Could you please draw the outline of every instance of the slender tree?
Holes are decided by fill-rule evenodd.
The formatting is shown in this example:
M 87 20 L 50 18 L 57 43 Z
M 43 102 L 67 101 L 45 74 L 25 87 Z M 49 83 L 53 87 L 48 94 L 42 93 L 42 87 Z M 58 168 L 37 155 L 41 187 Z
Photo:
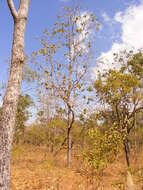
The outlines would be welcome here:
M 113 123 L 117 128 L 122 137 L 122 141 L 124 149 L 127 168 L 130 169 L 131 165 L 130 160 L 130 135 L 133 129 L 136 130 L 136 116 L 142 112 L 143 108 L 143 87 L 142 82 L 143 66 L 143 57 L 142 53 L 138 53 L 131 56 L 127 62 L 126 60 L 124 65 L 123 63 L 119 70 L 110 70 L 103 75 L 100 73 L 98 78 L 96 81 L 95 86 L 97 95 L 102 102 L 106 104 L 106 109 L 102 114 L 103 118 L 109 122 L 110 122 L 111 127 Z M 134 185 L 133 183 L 132 176 L 129 170 L 127 173 L 127 182 L 129 189 L 134 189 Z M 124 63 L 124 58 L 123 61 Z
M 51 35 L 46 29 L 43 37 L 40 41 L 43 47 L 39 50 L 38 55 L 41 54 L 45 59 L 47 64 L 43 65 L 42 72 L 42 82 L 48 93 L 49 90 L 53 95 L 55 97 L 61 101 L 61 108 L 64 104 L 67 115 L 67 161 L 68 167 L 71 163 L 71 151 L 72 147 L 71 132 L 75 118 L 75 112 L 77 97 L 81 96 L 84 89 L 84 81 L 86 72 L 90 62 L 89 61 L 91 57 L 91 30 L 94 25 L 94 16 L 92 13 L 84 12 L 80 11 L 77 7 L 65 7 L 62 14 L 58 16 L 58 20 L 55 25 Z M 42 67 L 40 64 L 40 68 Z
M 9 190 L 10 188 L 10 166 L 12 147 L 13 138 L 14 130 L 16 115 L 18 100 L 20 93 L 20 89 L 24 64 L 25 59 L 24 48 L 24 40 L 26 24 L 28 12 L 29 4 L 30 0 L 20 0 L 19 7 L 16 11 L 13 0 L 7 0 L 8 5 L 12 15 L 14 23 L 14 28 L 13 41 L 12 48 L 11 63 L 10 74 L 9 78 L 8 85 L 3 101 L 2 112 L 0 128 L 0 189 L 3 190 Z
M 106 105 L 107 106 L 106 111 L 103 112 L 103 116 L 104 118 L 109 120 L 117 126 L 119 131 L 122 135 L 123 141 L 126 160 L 127 166 L 130 167 L 130 157 L 129 136 L 131 132 L 131 131 L 134 127 L 134 122 L 135 114 L 139 113 L 143 108 L 142 105 L 143 102 L 142 97 L 141 81 L 137 79 L 137 78 L 134 74 L 128 73 L 124 73 L 120 71 L 111 70 L 107 75 L 103 80 L 100 76 L 95 85 L 97 94 L 100 98 L 100 100 L 105 101 Z M 136 89 L 136 93 L 135 94 L 134 89 Z

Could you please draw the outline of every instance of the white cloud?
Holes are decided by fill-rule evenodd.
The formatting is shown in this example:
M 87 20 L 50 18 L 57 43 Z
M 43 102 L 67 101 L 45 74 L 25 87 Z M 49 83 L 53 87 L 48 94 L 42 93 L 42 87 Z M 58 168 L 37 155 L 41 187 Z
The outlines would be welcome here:
M 103 73 L 104 73 L 108 70 L 113 68 L 118 69 L 120 66 L 118 64 L 114 64 L 114 59 L 113 54 L 119 52 L 122 47 L 123 50 L 124 46 L 122 46 L 122 44 L 115 43 L 111 46 L 113 47 L 109 50 L 111 51 L 101 53 L 100 57 L 98 57 L 97 62 L 97 66 L 92 68 L 91 75 L 91 76 L 93 80 L 97 78 L 98 74 L 98 72 Z
M 130 47 L 128 44 L 120 43 L 113 43 L 112 47 L 111 48 L 108 52 L 105 52 L 101 53 L 101 54 L 97 59 L 97 66 L 92 68 L 91 69 L 91 77 L 94 81 L 97 77 L 98 76 L 98 72 L 100 73 L 104 73 L 111 69 L 114 69 L 119 70 L 124 62 L 120 62 L 120 60 L 119 62 L 120 56 L 117 58 L 116 58 L 116 54 L 119 54 L 119 51 L 122 58 L 124 55 L 124 60 L 126 60 L 127 59 L 125 55 L 124 54 L 125 49 L 128 53 L 131 50 L 135 52 L 136 51 L 135 49 Z M 116 59 L 116 61 L 114 60 Z
M 102 16 L 105 22 L 109 22 L 111 19 L 105 11 L 104 13 L 103 11 Z
M 122 15 L 121 17 L 122 13 L 122 11 L 121 13 L 120 11 L 116 13 L 114 17 L 115 21 L 120 22 L 122 21 Z
M 2 100 L 0 100 L 0 108 L 2 105 Z
M 133 51 L 133 49 L 136 51 L 143 48 L 143 1 L 138 5 L 133 5 L 129 7 L 124 11 L 126 12 L 117 12 L 114 17 L 114 21 L 121 23 L 121 27 L 122 31 L 121 36 L 121 43 L 116 43 L 114 42 L 111 48 L 108 52 L 103 52 L 97 60 L 97 66 L 96 68 L 92 68 L 92 78 L 95 78 L 95 75 L 97 75 L 97 71 L 104 72 L 112 68 L 116 68 L 116 69 L 120 68 L 120 63 L 116 64 L 118 65 L 113 64 L 113 53 L 118 53 L 126 49 L 128 51 L 132 49 Z
M 143 36 L 142 38 L 143 32 L 143 26 L 142 28 L 143 20 L 143 1 L 140 5 L 136 6 L 131 6 L 124 12 L 126 13 L 118 12 L 116 13 L 114 18 L 116 18 L 114 19 L 122 24 L 122 42 L 129 45 L 134 47 L 138 49 L 143 47 Z

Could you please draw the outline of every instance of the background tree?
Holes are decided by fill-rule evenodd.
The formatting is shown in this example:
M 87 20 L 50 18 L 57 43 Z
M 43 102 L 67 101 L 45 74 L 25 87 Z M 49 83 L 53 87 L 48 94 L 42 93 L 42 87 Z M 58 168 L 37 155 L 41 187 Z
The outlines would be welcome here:
M 105 74 L 103 76 L 99 74 L 98 78 L 96 81 L 95 86 L 97 94 L 101 102 L 102 101 L 105 105 L 106 109 L 102 112 L 102 115 L 104 119 L 110 121 L 110 126 L 115 125 L 122 136 L 122 142 L 123 142 L 126 161 L 128 168 L 130 167 L 130 146 L 129 146 L 131 130 L 135 128 L 135 122 L 136 114 L 140 113 L 143 109 L 143 104 L 142 73 L 141 75 L 142 69 L 142 56 L 139 52 L 139 54 L 133 55 L 128 61 L 123 64 L 119 70 L 120 71 L 114 70 L 110 70 Z
M 20 92 L 20 87 L 22 79 L 22 75 L 25 57 L 24 52 L 24 37 L 27 18 L 29 5 L 30 0 L 21 0 L 19 6 L 18 11 L 16 11 L 13 1 L 14 0 L 7 0 L 8 5 L 12 15 L 14 23 L 14 28 L 13 41 L 12 50 L 11 63 L 10 74 L 9 78 L 8 85 L 3 101 L 2 112 L 0 128 L 0 186 L 1 190 L 6 190 L 10 189 L 10 166 L 11 154 L 13 138 L 15 121 L 17 108 L 18 100 Z
M 49 92 L 60 101 L 61 108 L 65 106 L 67 117 L 67 144 L 68 148 L 67 157 L 67 164 L 70 165 L 71 161 L 71 130 L 73 126 L 75 119 L 75 112 L 77 97 L 81 98 L 81 94 L 84 90 L 84 81 L 86 72 L 90 62 L 89 61 L 91 57 L 91 29 L 94 25 L 94 15 L 91 13 L 81 11 L 77 8 L 67 7 L 63 9 L 62 14 L 58 16 L 58 20 L 55 25 L 51 35 L 47 29 L 45 30 L 44 35 L 41 40 L 42 47 L 36 55 L 39 54 L 43 56 L 47 64 L 40 66 L 42 75 L 42 81 L 43 87 L 47 89 L 47 93 Z
M 19 98 L 17 110 L 16 117 L 15 127 L 14 142 L 17 143 L 22 139 L 24 139 L 24 134 L 26 127 L 26 123 L 29 119 L 29 118 L 31 115 L 29 109 L 31 105 L 32 107 L 33 103 L 33 102 L 31 98 L 28 94 L 24 95 L 20 95 Z
M 104 113 L 105 118 L 106 116 L 110 117 L 111 121 L 117 124 L 121 133 L 123 133 L 123 137 L 125 150 L 127 165 L 130 166 L 129 155 L 129 141 L 128 137 L 131 130 L 134 126 L 134 114 L 137 113 L 143 109 L 142 104 L 142 99 L 139 93 L 135 94 L 133 89 L 139 89 L 140 87 L 140 81 L 137 80 L 136 76 L 133 75 L 129 73 L 124 73 L 116 71 L 110 71 L 107 77 L 103 82 L 100 76 L 95 85 L 97 92 L 101 99 L 105 101 L 107 104 L 107 108 L 108 112 Z M 110 113 L 111 112 L 110 116 L 108 113 Z

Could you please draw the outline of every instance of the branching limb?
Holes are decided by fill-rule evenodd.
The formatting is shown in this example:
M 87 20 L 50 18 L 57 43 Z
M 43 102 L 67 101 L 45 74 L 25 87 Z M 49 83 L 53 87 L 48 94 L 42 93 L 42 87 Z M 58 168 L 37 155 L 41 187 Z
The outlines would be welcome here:
M 133 117 L 135 113 L 141 112 L 143 109 L 143 107 L 139 107 L 139 108 L 134 109 L 134 111 L 130 114 L 129 119 Z
M 18 17 L 18 14 L 15 8 L 13 0 L 7 0 L 8 5 L 12 15 L 14 19 Z

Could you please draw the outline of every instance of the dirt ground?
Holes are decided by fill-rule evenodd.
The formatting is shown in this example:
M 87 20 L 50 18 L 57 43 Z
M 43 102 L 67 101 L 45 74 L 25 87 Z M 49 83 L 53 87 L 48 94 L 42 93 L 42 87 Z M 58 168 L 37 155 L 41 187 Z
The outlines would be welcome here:
M 11 172 L 11 190 L 126 190 L 126 169 L 124 159 L 121 155 L 115 162 L 111 164 L 103 171 L 102 176 L 101 174 L 93 178 L 83 166 L 82 162 L 73 155 L 73 162 L 71 168 L 66 168 L 66 152 L 63 152 L 58 155 L 54 156 L 51 154 L 46 152 L 45 148 L 39 147 L 30 147 L 24 146 L 26 147 L 15 147 L 13 151 L 12 167 Z M 142 159 L 135 162 L 132 158 L 133 171 L 132 172 L 136 190 L 143 190 L 143 164 Z M 140 155 L 140 158 L 143 158 L 143 155 Z

